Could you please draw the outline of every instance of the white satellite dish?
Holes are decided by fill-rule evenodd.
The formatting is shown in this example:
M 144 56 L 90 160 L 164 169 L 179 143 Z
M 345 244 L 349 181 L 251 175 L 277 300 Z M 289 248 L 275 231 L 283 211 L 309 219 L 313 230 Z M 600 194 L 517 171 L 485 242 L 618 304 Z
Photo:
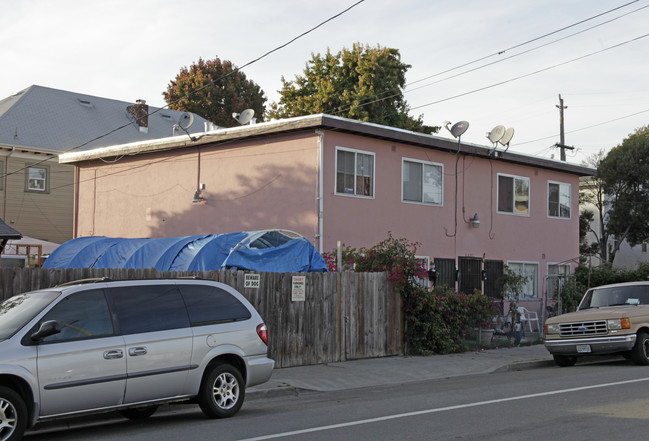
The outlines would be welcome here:
M 460 121 L 456 123 L 449 129 L 449 130 L 454 137 L 457 138 L 459 137 L 466 132 L 470 124 L 466 121 Z
M 506 129 L 503 135 L 499 141 L 498 142 L 504 146 L 507 146 L 511 140 L 514 134 L 514 128 L 510 128 Z
M 194 121 L 194 116 L 192 113 L 188 112 L 184 112 L 179 118 L 178 123 L 178 125 L 181 129 L 185 130 L 189 128 L 193 123 Z
M 240 114 L 238 113 L 233 113 L 232 115 L 234 119 L 235 119 L 242 125 L 248 124 L 252 119 L 254 116 L 254 110 L 252 109 L 244 109 Z
M 504 135 L 506 130 L 504 126 L 500 125 L 498 125 L 492 129 L 492 131 L 487 134 L 487 138 L 494 144 L 498 142 Z

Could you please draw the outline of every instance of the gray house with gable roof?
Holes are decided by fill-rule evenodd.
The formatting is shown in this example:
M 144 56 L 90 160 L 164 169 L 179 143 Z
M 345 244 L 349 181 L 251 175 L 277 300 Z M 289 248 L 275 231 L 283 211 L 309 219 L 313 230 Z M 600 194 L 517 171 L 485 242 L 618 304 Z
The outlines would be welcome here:
M 0 101 L 0 217 L 12 228 L 19 230 L 23 235 L 51 242 L 62 243 L 73 238 L 74 168 L 66 164 L 59 164 L 58 156 L 62 153 L 170 137 L 183 133 L 183 127 L 192 134 L 214 129 L 215 125 L 197 115 L 173 110 L 150 107 L 142 99 L 132 103 L 34 85 Z

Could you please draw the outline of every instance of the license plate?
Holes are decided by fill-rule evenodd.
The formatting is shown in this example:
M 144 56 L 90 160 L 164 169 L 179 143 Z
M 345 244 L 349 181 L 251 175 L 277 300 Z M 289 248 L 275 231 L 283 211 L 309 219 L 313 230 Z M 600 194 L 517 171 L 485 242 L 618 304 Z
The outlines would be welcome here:
M 591 351 L 591 346 L 589 345 L 577 345 L 576 348 L 577 352 L 580 353 L 590 353 Z

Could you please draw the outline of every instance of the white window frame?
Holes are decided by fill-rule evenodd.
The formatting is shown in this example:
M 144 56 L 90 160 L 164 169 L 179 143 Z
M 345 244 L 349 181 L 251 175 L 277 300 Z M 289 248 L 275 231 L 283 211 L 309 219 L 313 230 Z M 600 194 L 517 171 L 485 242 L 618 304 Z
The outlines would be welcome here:
M 444 164 L 408 158 L 402 158 L 401 174 L 401 201 L 404 203 L 408 203 L 435 206 L 443 206 L 444 198 Z M 417 201 L 413 200 L 405 200 L 404 195 L 405 170 L 404 167 L 406 162 L 418 164 L 421 164 L 422 170 L 422 178 L 419 184 L 421 192 L 421 200 Z M 424 179 L 424 175 L 426 166 L 438 168 L 440 171 L 441 176 L 439 192 L 439 202 L 428 202 L 424 201 L 425 188 Z
M 46 193 L 49 191 L 49 168 L 45 166 L 27 165 L 25 169 L 25 191 L 29 192 Z M 30 170 L 42 170 L 45 176 L 32 178 L 30 175 Z M 42 186 L 34 186 L 37 182 L 42 182 Z
M 556 219 L 571 219 L 572 211 L 572 201 L 571 184 L 563 182 L 553 181 L 548 181 L 547 192 L 547 213 L 548 217 Z M 550 212 L 550 185 L 559 185 L 559 195 L 558 193 L 559 200 L 555 202 L 558 204 L 557 208 L 559 215 L 551 215 Z M 567 202 L 568 212 L 568 216 L 561 216 L 561 195 L 565 193 L 561 191 L 563 187 L 565 189 L 567 186 L 568 204 Z
M 508 271 L 513 272 L 517 274 L 532 277 L 525 284 L 523 296 L 514 300 L 523 301 L 527 300 L 532 301 L 539 299 L 539 263 L 530 261 L 508 261 Z M 512 265 L 521 266 L 523 271 L 515 270 Z
M 520 176 L 502 173 L 497 173 L 497 189 L 496 200 L 497 212 L 501 214 L 506 214 L 520 216 L 530 216 L 531 210 L 531 181 L 529 177 Z M 512 194 L 513 200 L 511 201 L 512 205 L 512 211 L 502 211 L 500 208 L 500 194 L 501 190 L 500 185 L 500 177 L 512 178 Z M 516 181 L 527 181 L 527 212 L 516 212 Z
M 376 156 L 374 152 L 365 151 L 341 147 L 336 147 L 335 166 L 334 193 L 338 195 L 363 198 L 374 199 L 375 195 L 376 167 Z M 354 187 L 350 193 L 346 191 L 342 192 L 338 192 L 338 164 L 339 152 L 354 153 Z M 356 184 L 359 177 L 358 170 L 358 154 L 371 156 L 371 180 L 370 189 L 371 193 L 370 195 L 358 194 L 355 192 L 357 191 Z

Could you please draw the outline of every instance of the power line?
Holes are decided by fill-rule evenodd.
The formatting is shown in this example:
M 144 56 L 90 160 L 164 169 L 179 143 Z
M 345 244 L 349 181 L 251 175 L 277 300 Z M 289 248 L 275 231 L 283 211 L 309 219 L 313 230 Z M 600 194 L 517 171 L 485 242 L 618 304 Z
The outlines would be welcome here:
M 323 21 L 304 32 L 258 57 L 246 63 L 242 66 L 234 69 L 230 72 L 208 83 L 197 89 L 192 90 L 182 97 L 143 116 L 137 119 L 147 118 L 176 103 L 184 98 L 200 91 L 234 74 L 240 70 L 257 62 L 277 51 L 284 48 L 333 20 L 339 17 L 365 1 L 366 0 L 360 0 L 347 8 Z M 98 136 L 59 154 L 68 153 L 83 147 L 93 142 L 103 138 L 117 131 L 130 126 L 132 122 L 118 127 L 108 132 Z M 57 157 L 51 157 L 42 160 L 30 165 L 30 167 L 36 166 L 56 158 Z M 4 175 L 0 175 L 0 178 L 24 171 L 28 168 L 26 167 Z
M 590 17 L 580 21 L 515 45 L 501 51 L 491 54 L 446 70 L 405 84 L 404 88 L 417 83 L 451 72 L 487 59 L 526 45 L 571 28 L 620 9 L 637 2 L 638 0 L 631 2 Z M 506 61 L 575 36 L 612 22 L 628 15 L 632 14 L 649 7 L 649 5 L 647 5 L 619 16 L 574 33 L 530 49 L 524 51 L 456 74 L 415 88 L 403 91 L 403 94 L 408 93 L 451 79 Z M 402 94 L 385 94 L 378 95 L 376 99 L 359 104 L 358 106 L 361 107 L 379 102 L 400 96 Z M 349 106 L 332 113 L 335 115 L 340 114 L 349 110 L 352 106 Z
M 631 114 L 605 121 L 592 125 L 564 132 L 569 134 L 590 129 L 621 120 L 649 112 L 649 109 L 645 109 Z M 545 140 L 550 139 L 556 138 L 557 134 L 541 138 L 533 140 L 521 142 L 516 143 L 517 146 L 523 145 Z
M 483 91 L 521 79 L 559 67 L 608 51 L 639 40 L 648 36 L 649 34 L 646 34 L 623 42 L 582 56 L 560 63 L 544 68 L 522 75 L 515 77 L 489 85 L 485 86 L 466 92 L 442 99 L 417 106 L 410 108 L 413 110 L 437 104 Z

